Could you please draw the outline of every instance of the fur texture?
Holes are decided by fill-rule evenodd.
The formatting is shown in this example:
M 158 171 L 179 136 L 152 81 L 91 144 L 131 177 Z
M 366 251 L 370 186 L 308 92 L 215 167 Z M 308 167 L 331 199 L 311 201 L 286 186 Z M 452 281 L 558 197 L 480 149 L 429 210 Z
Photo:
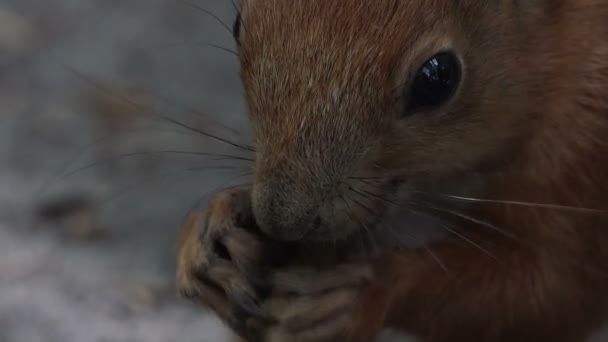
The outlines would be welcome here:
M 339 266 L 340 257 L 305 277 L 301 265 L 282 264 L 283 278 L 272 272 L 267 281 L 275 290 L 289 284 L 289 298 L 276 291 L 255 302 L 247 317 L 273 316 L 273 325 L 259 321 L 244 328 L 234 311 L 221 314 L 248 337 L 255 331 L 260 341 L 368 340 L 386 326 L 414 333 L 426 341 L 582 341 L 607 319 L 608 243 L 608 147 L 608 0 L 453 1 L 245 0 L 242 5 L 241 56 L 242 74 L 250 115 L 256 131 L 256 160 L 250 206 L 257 225 L 267 236 L 281 240 L 349 242 L 356 251 L 352 238 L 373 230 L 375 254 L 349 259 L 347 267 Z M 412 75 L 425 60 L 446 48 L 455 52 L 463 64 L 463 81 L 453 99 L 443 107 L 403 116 Z M 402 250 L 384 242 L 392 229 L 407 236 L 409 222 L 390 220 L 404 212 L 440 220 L 447 236 L 422 248 Z M 195 247 L 183 248 L 180 289 L 190 291 L 200 285 L 191 270 L 193 259 L 183 250 L 199 250 L 206 240 L 197 235 L 185 238 Z M 214 284 L 225 293 L 221 308 L 235 304 L 222 282 Z M 243 284 L 251 283 L 251 268 L 240 267 Z M 263 250 L 264 238 L 257 234 L 251 249 Z M 249 254 L 228 248 L 232 261 Z M 281 296 L 283 307 L 263 306 L 262 302 L 276 303 Z M 289 325 L 287 317 L 297 317 L 298 330 Z M 212 225 L 200 225 L 199 230 L 216 230 Z M 374 277 L 356 272 L 370 268 Z

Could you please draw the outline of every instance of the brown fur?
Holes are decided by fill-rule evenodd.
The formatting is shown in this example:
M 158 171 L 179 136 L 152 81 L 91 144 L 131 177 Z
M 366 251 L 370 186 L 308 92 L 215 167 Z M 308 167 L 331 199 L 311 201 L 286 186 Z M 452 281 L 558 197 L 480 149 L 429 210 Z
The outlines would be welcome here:
M 581 341 L 606 321 L 608 305 L 608 214 L 608 159 L 608 0 L 451 1 L 244 0 L 242 10 L 241 65 L 250 115 L 256 131 L 256 159 L 251 204 L 258 226 L 267 234 L 278 239 L 328 241 L 358 235 L 365 228 L 376 227 L 378 236 L 385 234 L 380 223 L 393 212 L 396 201 L 402 211 L 414 208 L 440 217 L 460 232 L 420 250 L 395 251 L 385 248 L 372 260 L 375 278 L 353 277 L 353 269 L 330 266 L 299 280 L 270 281 L 274 285 L 297 284 L 296 298 L 289 297 L 282 309 L 261 308 L 280 320 L 261 340 L 278 341 L 358 340 L 366 341 L 387 325 L 413 333 L 428 341 Z M 464 79 L 457 94 L 445 107 L 401 118 L 408 79 L 421 63 L 442 48 L 452 48 L 464 62 Z M 327 331 L 326 340 L 292 328 L 282 320 L 290 309 L 331 304 L 348 318 L 341 325 L 328 314 L 323 325 L 311 317 L 313 309 L 300 310 L 298 318 L 314 327 L 306 331 Z M 332 278 L 363 280 L 360 286 L 329 286 L 309 294 L 305 288 Z M 460 204 L 445 199 L 445 194 L 494 200 Z M 181 289 L 196 287 L 194 276 L 180 283 Z M 351 189 L 368 194 L 355 201 Z M 352 299 L 350 306 L 339 303 L 340 299 Z M 222 317 L 234 321 L 236 316 L 229 312 Z M 319 296 L 322 291 L 332 290 L 332 296 Z M 363 269 L 369 263 L 358 259 Z M 281 296 L 272 293 L 269 302 Z M 234 302 L 227 298 L 222 307 Z M 183 266 L 180 275 L 191 269 Z

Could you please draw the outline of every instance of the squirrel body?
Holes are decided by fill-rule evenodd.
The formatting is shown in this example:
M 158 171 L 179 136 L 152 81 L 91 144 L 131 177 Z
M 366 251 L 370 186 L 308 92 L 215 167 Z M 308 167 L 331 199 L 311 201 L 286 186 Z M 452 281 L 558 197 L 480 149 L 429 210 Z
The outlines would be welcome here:
M 509 342 L 514 341 L 583 341 L 608 320 L 608 122 L 608 0 L 453 1 L 443 0 L 405 1 L 284 0 L 268 1 L 243 0 L 240 16 L 239 46 L 242 79 L 255 136 L 255 164 L 251 187 L 237 193 L 230 189 L 213 202 L 198 230 L 217 232 L 187 236 L 182 244 L 178 274 L 179 290 L 213 308 L 234 328 L 251 341 L 369 341 L 386 327 L 408 332 L 430 342 L 467 341 Z M 328 241 L 346 241 L 371 231 L 377 251 L 357 268 L 353 259 L 327 267 L 322 273 L 318 268 L 282 265 L 280 273 L 265 278 L 273 289 L 260 299 L 259 291 L 234 281 L 238 277 L 251 280 L 255 262 L 262 253 L 242 241 L 260 241 L 262 234 L 275 241 L 313 243 L 329 246 Z M 235 212 L 247 212 L 261 231 L 226 246 L 235 268 L 230 288 L 210 270 L 213 260 L 209 236 L 228 236 L 229 227 L 244 227 L 231 218 Z M 417 74 L 426 61 L 447 60 L 454 92 L 437 106 L 411 106 L 422 98 L 436 99 L 438 93 L 419 92 Z M 405 249 L 396 237 L 412 236 L 412 221 L 445 233 L 438 238 Z M 218 299 L 213 301 L 199 279 L 213 284 Z M 240 316 L 232 310 L 247 301 L 244 297 L 256 298 Z M 259 316 L 270 317 L 272 324 L 260 323 Z M 236 196 L 249 205 L 234 205 Z M 212 211 L 215 206 L 232 208 Z

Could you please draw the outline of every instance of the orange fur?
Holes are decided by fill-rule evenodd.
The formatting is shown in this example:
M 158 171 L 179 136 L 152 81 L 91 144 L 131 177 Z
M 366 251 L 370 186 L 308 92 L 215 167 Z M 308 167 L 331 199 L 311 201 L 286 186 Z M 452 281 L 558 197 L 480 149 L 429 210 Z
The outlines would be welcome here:
M 224 224 L 187 232 L 179 270 L 180 291 L 196 297 L 212 292 L 198 278 L 213 282 L 213 307 L 226 321 L 246 334 L 259 310 L 275 315 L 277 322 L 262 341 L 318 341 L 336 331 L 332 341 L 368 341 L 386 326 L 404 330 L 432 342 L 465 341 L 582 341 L 608 319 L 608 159 L 608 0 L 529 0 L 525 1 L 377 0 L 243 0 L 240 45 L 242 75 L 250 116 L 256 132 L 256 156 L 250 206 L 259 228 L 274 239 L 313 242 L 346 241 L 353 251 L 360 249 L 353 239 L 372 230 L 379 253 L 370 257 L 375 274 L 371 281 L 354 267 L 333 267 L 302 271 L 301 265 L 284 265 L 278 275 L 271 273 L 269 284 L 290 289 L 290 294 L 271 292 L 268 306 L 249 305 L 251 315 L 241 323 L 234 309 L 235 285 L 248 289 L 251 269 L 260 241 L 225 248 L 233 264 L 214 254 L 200 230 L 220 234 L 243 234 L 225 218 L 235 203 L 212 204 L 208 215 Z M 454 50 L 464 65 L 462 84 L 453 99 L 444 106 L 402 117 L 411 76 L 425 60 L 444 48 Z M 438 241 L 406 250 L 398 243 L 386 244 L 392 233 L 409 235 L 412 223 L 403 219 L 391 228 L 386 221 L 407 212 L 439 219 L 450 234 Z M 316 307 L 347 314 L 348 322 L 327 318 L 321 325 Z M 311 323 L 311 329 L 293 329 L 293 310 L 299 310 L 299 325 Z M 232 277 L 228 283 L 214 278 L 208 268 Z M 204 266 L 192 271 L 204 259 Z
M 243 1 L 241 47 L 242 77 L 256 134 L 257 157 L 253 191 L 253 208 L 262 230 L 284 239 L 299 239 L 305 234 L 319 240 L 341 238 L 356 230 L 345 211 L 371 225 L 376 221 L 362 208 L 344 208 L 338 200 L 348 176 L 397 176 L 406 183 L 420 179 L 431 182 L 466 183 L 472 178 L 459 176 L 481 169 L 477 174 L 483 186 L 472 193 L 484 198 L 602 209 L 608 207 L 608 164 L 606 160 L 608 124 L 608 2 L 600 0 L 458 1 L 436 0 L 415 1 L 395 0 L 361 1 L 325 0 Z M 431 246 L 433 253 L 446 264 L 447 273 L 420 251 L 393 253 L 383 258 L 377 273 L 391 285 L 388 324 L 417 333 L 431 341 L 579 341 L 606 319 L 608 218 L 602 214 L 492 203 L 466 205 L 465 213 L 505 229 L 516 238 L 510 239 L 470 222 L 454 222 L 469 238 L 492 253 L 495 258 L 488 257 L 461 239 L 447 239 Z M 463 83 L 453 102 L 438 110 L 400 119 L 401 99 L 392 92 L 427 58 L 442 47 L 450 47 L 461 56 L 465 67 Z M 390 185 L 380 181 L 364 187 L 371 193 L 387 194 Z M 390 206 L 380 200 L 366 202 L 382 216 Z M 411 196 L 408 189 L 400 189 L 397 196 Z M 315 216 L 321 219 L 321 227 L 314 227 Z M 366 312 L 374 312 L 372 301 Z

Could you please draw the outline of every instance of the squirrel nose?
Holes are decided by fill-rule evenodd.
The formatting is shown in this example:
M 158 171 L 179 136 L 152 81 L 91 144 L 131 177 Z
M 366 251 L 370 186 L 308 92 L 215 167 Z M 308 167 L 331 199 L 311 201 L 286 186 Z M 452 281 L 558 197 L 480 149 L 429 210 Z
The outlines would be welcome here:
M 263 232 L 272 238 L 284 241 L 297 241 L 303 239 L 310 230 L 314 228 L 314 223 L 318 221 L 317 205 L 310 195 L 298 190 L 293 190 L 291 186 L 286 186 L 278 184 L 253 185 L 252 197 L 253 211 L 258 225 Z

